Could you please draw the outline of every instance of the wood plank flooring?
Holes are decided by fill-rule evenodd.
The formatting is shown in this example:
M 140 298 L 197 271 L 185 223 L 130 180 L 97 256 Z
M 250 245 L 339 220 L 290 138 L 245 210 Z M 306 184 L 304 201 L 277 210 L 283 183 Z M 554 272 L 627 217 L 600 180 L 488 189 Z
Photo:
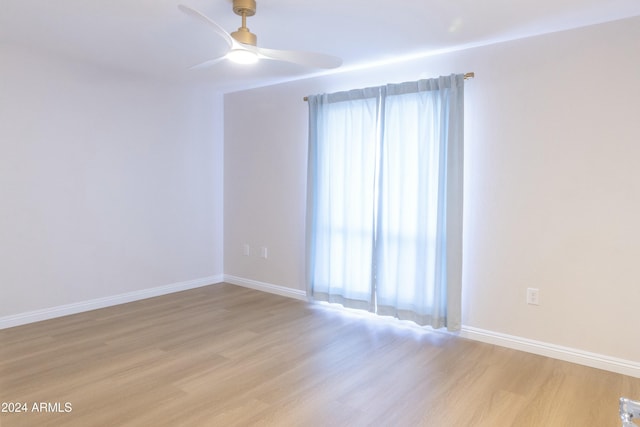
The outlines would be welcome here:
M 640 398 L 640 379 L 621 375 L 429 331 L 395 325 L 227 284 L 220 284 L 0 331 L 0 402 L 27 402 L 27 413 L 0 413 L 0 426 L 320 426 L 468 426 L 619 427 L 618 397 Z M 32 408 L 42 402 L 50 405 L 39 413 Z

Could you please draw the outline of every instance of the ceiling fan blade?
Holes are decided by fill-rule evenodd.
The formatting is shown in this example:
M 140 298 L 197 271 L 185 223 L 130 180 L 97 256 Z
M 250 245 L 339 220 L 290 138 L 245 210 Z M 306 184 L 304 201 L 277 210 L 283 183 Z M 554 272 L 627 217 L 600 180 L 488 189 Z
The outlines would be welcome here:
M 188 6 L 187 6 L 181 4 L 177 6 L 181 11 L 188 15 L 200 20 L 210 26 L 219 36 L 223 38 L 230 48 L 234 47 L 237 43 L 231 36 L 228 32 L 215 22 L 202 13 Z
M 309 67 L 318 68 L 330 69 L 339 67 L 342 63 L 342 59 L 331 55 L 311 52 L 279 50 L 262 48 L 255 48 L 261 57 L 268 59 L 289 62 Z
M 225 59 L 225 58 L 224 54 L 223 56 L 217 57 L 189 67 L 190 70 L 194 70 L 198 69 L 207 68 Z

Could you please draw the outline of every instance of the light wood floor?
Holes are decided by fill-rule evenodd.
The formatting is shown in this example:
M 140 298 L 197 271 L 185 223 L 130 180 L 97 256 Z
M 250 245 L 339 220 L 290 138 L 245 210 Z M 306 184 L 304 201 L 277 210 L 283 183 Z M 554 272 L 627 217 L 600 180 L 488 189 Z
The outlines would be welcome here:
M 253 425 L 278 426 L 468 426 L 619 427 L 618 399 L 621 395 L 640 399 L 640 380 L 590 368 L 442 334 L 398 327 L 281 297 L 225 284 L 221 284 L 0 331 L 0 402 L 28 402 L 28 413 L 0 414 L 0 426 L 236 426 Z M 71 403 L 71 413 L 31 413 L 33 403 L 41 403 Z

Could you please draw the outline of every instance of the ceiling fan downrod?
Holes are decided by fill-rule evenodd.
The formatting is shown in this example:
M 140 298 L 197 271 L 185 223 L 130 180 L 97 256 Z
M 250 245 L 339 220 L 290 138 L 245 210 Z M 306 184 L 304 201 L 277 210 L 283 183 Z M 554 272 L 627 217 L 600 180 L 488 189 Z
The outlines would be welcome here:
M 233 9 L 234 13 L 242 17 L 242 26 L 236 31 L 231 33 L 231 36 L 237 41 L 244 44 L 255 46 L 257 45 L 257 36 L 249 31 L 246 25 L 246 17 L 255 15 L 256 9 L 256 0 L 233 0 Z

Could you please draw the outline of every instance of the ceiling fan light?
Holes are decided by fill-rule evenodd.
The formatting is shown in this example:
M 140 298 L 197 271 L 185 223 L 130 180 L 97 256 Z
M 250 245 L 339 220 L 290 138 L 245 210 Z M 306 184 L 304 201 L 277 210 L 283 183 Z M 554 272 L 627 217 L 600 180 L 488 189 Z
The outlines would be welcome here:
M 258 62 L 258 57 L 256 53 L 252 51 L 245 49 L 233 49 L 227 53 L 226 57 L 233 62 L 240 64 L 252 64 Z

